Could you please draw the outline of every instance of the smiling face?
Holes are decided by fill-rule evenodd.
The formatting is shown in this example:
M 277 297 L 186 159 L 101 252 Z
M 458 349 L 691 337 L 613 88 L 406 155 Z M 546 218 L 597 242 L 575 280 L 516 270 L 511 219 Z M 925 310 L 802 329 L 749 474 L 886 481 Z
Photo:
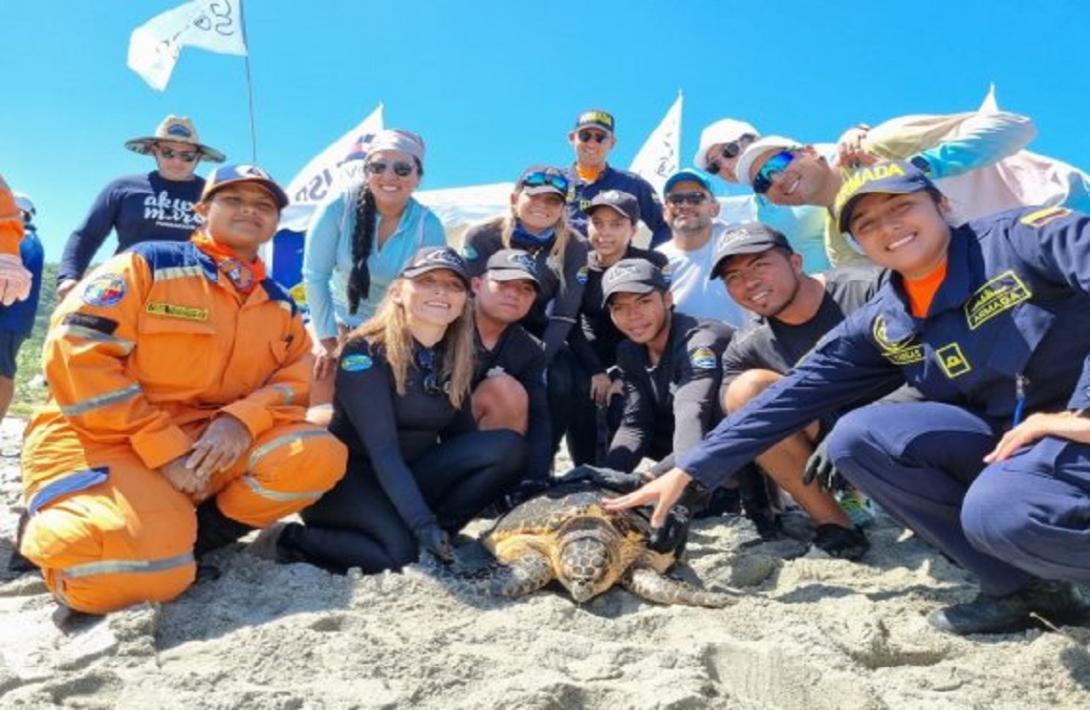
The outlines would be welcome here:
M 767 198 L 774 204 L 792 206 L 821 204 L 820 198 L 828 189 L 828 181 L 835 178 L 835 174 L 823 158 L 810 146 L 792 150 L 794 157 L 786 167 L 772 176 L 772 184 L 766 193 Z M 783 150 L 776 147 L 767 151 L 758 157 L 751 166 L 749 178 L 751 183 L 768 161 Z
M 550 191 L 532 195 L 523 190 L 513 193 L 511 199 L 516 216 L 524 227 L 533 232 L 542 232 L 557 225 L 563 215 L 565 202 L 563 197 L 557 193 Z
M 463 313 L 468 297 L 465 284 L 459 276 L 449 269 L 436 269 L 420 275 L 414 279 L 400 279 L 393 284 L 398 288 L 391 295 L 394 301 L 404 307 L 409 325 L 438 326 L 445 327 L 451 324 Z
M 671 230 L 685 234 L 694 234 L 710 229 L 713 220 L 720 210 L 720 205 L 703 185 L 695 181 L 681 180 L 671 186 L 666 196 L 664 208 L 664 218 Z M 693 204 L 697 194 L 702 195 L 698 204 Z M 687 198 L 677 202 L 675 195 Z M 687 197 L 693 195 L 693 200 Z
M 741 306 L 764 317 L 773 317 L 789 306 L 797 294 L 801 283 L 801 257 L 796 254 L 786 254 L 782 249 L 772 248 L 760 253 L 731 256 L 727 259 L 720 272 L 727 290 L 733 300 Z
M 588 222 L 588 236 L 591 247 L 599 256 L 603 263 L 612 263 L 618 259 L 624 254 L 636 231 L 636 227 L 629 218 L 608 206 L 598 206 L 591 212 Z
M 517 279 L 506 281 L 497 281 L 491 278 L 486 271 L 485 276 L 473 278 L 473 289 L 475 296 L 475 306 L 478 312 L 498 322 L 509 324 L 518 322 L 525 317 L 534 303 L 537 293 L 533 282 L 528 279 Z
M 608 156 L 617 141 L 612 133 L 596 127 L 588 126 L 569 133 L 569 141 L 575 151 L 577 163 L 583 167 L 593 169 L 600 169 L 606 164 Z
M 200 158 L 199 148 L 193 144 L 168 141 L 159 141 L 155 143 L 152 153 L 155 157 L 158 171 L 163 178 L 173 181 L 187 181 L 192 179 Z
M 629 293 L 616 293 L 610 297 L 608 307 L 613 324 L 629 339 L 638 344 L 647 344 L 656 338 L 668 324 L 669 309 L 672 302 L 672 295 L 668 292 L 653 291 L 645 294 Z
M 858 198 L 851 213 L 850 232 L 870 259 L 881 266 L 892 269 L 909 279 L 923 278 L 945 261 L 951 230 L 945 219 L 946 202 L 937 203 L 926 190 L 906 194 L 877 193 L 864 195 Z
M 263 243 L 271 239 L 277 228 L 280 211 L 275 197 L 267 190 L 258 184 L 250 182 L 241 182 L 227 185 L 217 190 L 204 202 L 198 203 L 194 209 L 204 220 L 206 229 L 213 240 L 231 248 L 241 257 L 253 260 L 257 255 L 257 249 Z
M 380 209 L 399 210 L 405 205 L 420 182 L 420 175 L 413 157 L 406 152 L 394 150 L 383 150 L 368 154 L 365 166 L 367 183 Z M 410 169 L 407 175 L 399 175 L 398 172 L 405 172 Z M 380 167 L 384 168 L 381 173 L 375 171 Z

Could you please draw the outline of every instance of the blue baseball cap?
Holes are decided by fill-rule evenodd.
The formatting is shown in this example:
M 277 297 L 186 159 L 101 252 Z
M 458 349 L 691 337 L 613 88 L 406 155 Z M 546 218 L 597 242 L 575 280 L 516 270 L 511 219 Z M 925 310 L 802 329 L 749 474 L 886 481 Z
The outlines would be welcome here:
M 669 193 L 672 188 L 679 182 L 688 181 L 699 183 L 709 194 L 714 194 L 709 180 L 701 173 L 692 169 L 682 169 L 669 177 L 665 183 L 663 188 L 664 194 Z
M 921 159 L 917 161 L 904 161 L 882 162 L 857 169 L 847 174 L 836 197 L 834 205 L 838 227 L 841 232 L 848 232 L 854 208 L 859 198 L 867 194 L 881 193 L 890 194 L 907 194 L 925 190 L 938 193 L 938 189 L 918 163 L 927 164 Z
M 224 166 L 216 169 L 207 177 L 200 201 L 205 202 L 217 191 L 229 185 L 245 182 L 257 183 L 273 195 L 281 209 L 289 205 L 289 198 L 283 189 L 262 169 L 254 165 L 243 164 Z

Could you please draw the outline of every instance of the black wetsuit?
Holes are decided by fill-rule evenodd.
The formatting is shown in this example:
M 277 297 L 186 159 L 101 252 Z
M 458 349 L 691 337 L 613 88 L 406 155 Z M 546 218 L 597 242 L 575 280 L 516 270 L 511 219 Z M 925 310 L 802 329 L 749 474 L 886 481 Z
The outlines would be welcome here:
M 616 327 L 602 301 L 603 297 L 601 283 L 605 270 L 600 263 L 597 254 L 593 251 L 588 254 L 588 272 L 579 314 L 579 327 L 573 328 L 569 336 L 569 344 L 572 356 L 569 360 L 570 372 L 564 373 L 569 380 L 570 396 L 566 400 L 568 407 L 565 417 L 568 447 L 575 465 L 596 462 L 600 434 L 603 438 L 602 445 L 608 447 L 608 440 L 619 424 L 623 409 L 623 397 L 612 397 L 606 418 L 608 437 L 598 421 L 596 404 L 590 397 L 591 376 L 599 373 L 610 374 L 613 379 L 620 378 L 620 372 L 615 366 L 618 346 L 626 338 Z M 663 269 L 668 263 L 667 257 L 659 252 L 642 249 L 629 245 L 621 258 L 642 258 Z
M 606 458 L 606 467 L 628 471 L 633 470 L 644 456 L 659 460 L 668 459 L 671 453 L 680 453 L 699 443 L 723 416 L 717 400 L 722 375 L 721 357 L 731 338 L 734 329 L 725 323 L 714 321 L 700 321 L 683 313 L 673 312 L 668 340 L 660 361 L 652 367 L 645 346 L 624 340 L 618 348 L 617 363 L 624 373 L 625 384 L 623 417 Z
M 461 409 L 454 409 L 432 371 L 439 372 L 438 352 L 416 346 L 414 364 L 409 368 L 403 396 L 396 392 L 393 373 L 381 350 L 359 339 L 348 343 L 339 360 L 335 384 L 334 414 L 329 429 L 350 448 L 346 476 L 311 507 L 300 513 L 307 526 L 291 525 L 283 533 L 278 547 L 282 558 L 305 560 L 337 572 L 358 566 L 367 574 L 400 567 L 418 558 L 415 531 L 436 523 L 449 533 L 457 531 L 497 498 L 516 480 L 524 467 L 525 449 L 522 437 L 509 430 L 477 431 L 467 396 Z M 433 367 L 429 369 L 419 365 L 423 351 L 432 352 Z
M 511 246 L 528 251 L 537 262 L 540 286 L 534 305 L 521 323 L 529 332 L 544 342 L 546 361 L 550 364 L 567 340 L 572 327 L 576 322 L 587 277 L 587 243 L 580 234 L 571 230 L 565 250 L 561 275 L 548 263 L 550 251 L 546 248 L 533 249 L 521 244 Z M 497 220 L 476 226 L 467 231 L 462 252 L 472 276 L 483 276 L 489 257 L 505 247 L 502 242 L 502 222 Z
M 516 323 L 506 327 L 491 351 L 485 348 L 478 334 L 475 340 L 475 369 L 472 385 L 474 389 L 489 376 L 502 373 L 511 376 L 520 383 L 527 393 L 529 405 L 526 439 L 527 458 L 524 478 L 532 480 L 545 480 L 551 470 L 553 453 L 550 414 L 545 377 L 545 357 L 541 342 Z

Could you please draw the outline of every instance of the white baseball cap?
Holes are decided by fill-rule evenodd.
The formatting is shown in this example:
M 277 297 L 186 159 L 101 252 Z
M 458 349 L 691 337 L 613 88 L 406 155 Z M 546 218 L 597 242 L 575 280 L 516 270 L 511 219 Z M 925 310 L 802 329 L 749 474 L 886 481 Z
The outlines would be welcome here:
M 714 145 L 735 141 L 744 135 L 749 134 L 759 138 L 760 134 L 749 122 L 728 118 L 724 118 L 705 127 L 701 132 L 699 146 L 693 160 L 694 165 L 701 170 L 706 170 L 708 165 L 707 154 L 708 150 Z
M 752 186 L 750 175 L 751 168 L 759 156 L 771 150 L 788 150 L 798 148 L 804 145 L 798 141 L 784 136 L 773 135 L 762 138 L 748 145 L 739 157 L 735 165 L 736 178 L 739 183 L 746 186 Z

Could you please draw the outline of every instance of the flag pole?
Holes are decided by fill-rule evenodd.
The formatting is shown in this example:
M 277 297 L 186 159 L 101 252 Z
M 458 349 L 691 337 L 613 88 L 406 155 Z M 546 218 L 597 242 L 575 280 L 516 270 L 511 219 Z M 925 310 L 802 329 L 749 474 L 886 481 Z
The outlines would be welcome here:
M 242 0 L 239 0 L 239 16 L 246 52 L 244 56 L 245 77 L 247 87 L 251 145 L 251 163 L 257 164 L 257 150 L 253 84 L 250 63 L 250 45 L 245 23 L 245 17 Z

